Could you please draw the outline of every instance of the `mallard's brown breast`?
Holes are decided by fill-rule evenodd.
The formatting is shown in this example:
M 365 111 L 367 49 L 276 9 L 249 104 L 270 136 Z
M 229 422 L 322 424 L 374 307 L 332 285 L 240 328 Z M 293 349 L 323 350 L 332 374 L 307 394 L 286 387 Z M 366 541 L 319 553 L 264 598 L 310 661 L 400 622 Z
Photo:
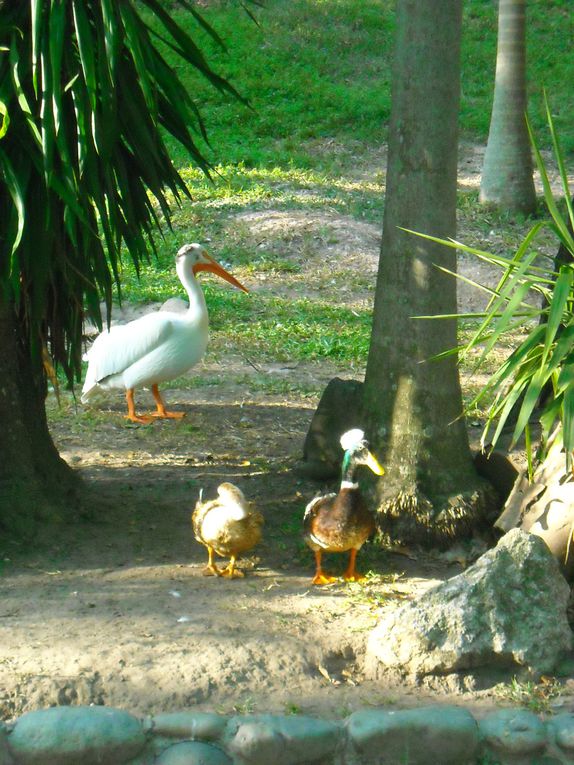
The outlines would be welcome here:
M 337 495 L 328 495 L 317 500 L 309 508 L 304 520 L 305 541 L 311 549 L 338 552 L 342 552 L 352 549 L 359 549 L 374 530 L 375 526 L 374 518 L 367 508 L 358 489 L 341 489 Z

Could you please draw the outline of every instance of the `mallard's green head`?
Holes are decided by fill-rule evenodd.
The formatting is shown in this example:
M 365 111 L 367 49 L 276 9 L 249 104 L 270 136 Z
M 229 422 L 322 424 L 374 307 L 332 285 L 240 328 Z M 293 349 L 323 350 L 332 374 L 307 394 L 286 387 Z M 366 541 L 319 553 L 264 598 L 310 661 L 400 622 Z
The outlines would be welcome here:
M 357 429 L 353 429 L 344 433 L 341 437 L 340 442 L 344 452 L 342 467 L 343 478 L 347 477 L 351 473 L 360 465 L 366 465 L 371 471 L 377 475 L 384 475 L 384 469 L 369 449 L 368 443 L 365 438 L 363 430 Z

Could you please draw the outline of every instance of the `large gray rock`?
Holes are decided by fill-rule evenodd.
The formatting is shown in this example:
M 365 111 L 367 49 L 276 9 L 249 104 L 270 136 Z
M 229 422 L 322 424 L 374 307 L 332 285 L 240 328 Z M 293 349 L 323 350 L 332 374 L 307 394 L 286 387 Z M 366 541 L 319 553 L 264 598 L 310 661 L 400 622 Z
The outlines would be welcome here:
M 371 634 L 368 641 L 366 667 L 369 675 L 375 678 L 384 667 L 418 678 L 487 668 L 516 670 L 524 666 L 535 672 L 551 672 L 565 651 L 571 649 L 572 635 L 566 616 L 569 588 L 558 568 L 557 562 L 541 539 L 515 528 L 504 536 L 495 548 L 480 557 L 476 563 L 464 572 L 428 591 L 418 599 L 394 611 L 384 618 Z
M 121 765 L 138 754 L 145 747 L 146 739 L 139 719 L 122 710 L 95 706 L 91 707 L 57 707 L 29 712 L 18 719 L 8 738 L 9 747 L 19 765 L 102 765 Z
M 229 724 L 226 735 L 228 748 L 236 765 L 301 765 L 330 760 L 340 745 L 342 737 L 342 728 L 335 723 L 304 717 L 284 717 L 272 715 L 263 715 L 255 717 L 234 718 Z
M 448 705 L 407 710 L 361 710 L 352 714 L 347 721 L 349 736 L 353 749 L 360 757 L 360 763 L 378 763 L 383 762 L 387 765 L 436 765 L 463 765 L 475 763 L 479 740 L 477 723 L 469 711 Z

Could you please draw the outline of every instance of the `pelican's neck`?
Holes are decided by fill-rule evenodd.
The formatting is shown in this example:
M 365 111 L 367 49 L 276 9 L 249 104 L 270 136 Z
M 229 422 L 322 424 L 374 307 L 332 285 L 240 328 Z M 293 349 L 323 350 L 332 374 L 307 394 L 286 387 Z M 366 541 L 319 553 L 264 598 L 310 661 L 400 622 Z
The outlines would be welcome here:
M 203 292 L 193 272 L 192 267 L 185 263 L 177 263 L 177 269 L 178 276 L 188 296 L 189 304 L 188 315 L 196 317 L 199 313 L 207 315 L 207 308 Z

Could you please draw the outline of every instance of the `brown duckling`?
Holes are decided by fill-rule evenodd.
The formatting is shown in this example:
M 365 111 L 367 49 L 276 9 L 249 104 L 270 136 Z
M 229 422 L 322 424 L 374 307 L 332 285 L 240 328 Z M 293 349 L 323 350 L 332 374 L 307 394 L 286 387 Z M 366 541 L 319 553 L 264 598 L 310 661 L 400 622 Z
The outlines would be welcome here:
M 341 436 L 340 442 L 344 452 L 342 467 L 342 477 L 339 492 L 319 496 L 310 501 L 305 510 L 304 519 L 304 537 L 306 544 L 315 552 L 316 570 L 312 584 L 323 585 L 336 581 L 338 577 L 330 576 L 322 570 L 322 552 L 350 552 L 348 567 L 343 575 L 344 580 L 350 582 L 360 581 L 365 578 L 354 569 L 357 552 L 375 529 L 374 518 L 367 508 L 355 479 L 357 468 L 361 465 L 365 465 L 378 475 L 382 475 L 384 470 L 370 451 L 362 430 L 352 429 Z
M 246 499 L 241 490 L 232 483 L 224 482 L 217 488 L 218 498 L 205 502 L 199 499 L 192 514 L 192 522 L 195 539 L 208 549 L 208 562 L 203 574 L 236 578 L 245 576 L 242 571 L 235 569 L 238 556 L 254 547 L 261 540 L 264 518 Z M 231 558 L 228 566 L 222 570 L 215 565 L 214 557 L 216 553 L 220 556 Z

